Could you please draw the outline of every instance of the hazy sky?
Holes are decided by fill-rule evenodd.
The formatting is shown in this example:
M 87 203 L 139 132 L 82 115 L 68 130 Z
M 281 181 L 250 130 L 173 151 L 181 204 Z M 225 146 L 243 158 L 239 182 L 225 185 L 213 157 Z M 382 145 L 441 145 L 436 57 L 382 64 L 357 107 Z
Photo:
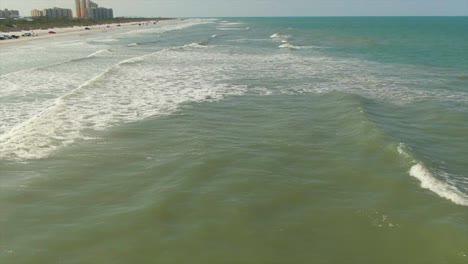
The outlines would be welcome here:
M 115 16 L 126 16 L 201 17 L 244 16 L 390 16 L 425 16 L 468 16 L 468 0 L 95 0 L 100 6 L 113 8 Z M 28 16 L 33 8 L 42 9 L 55 6 L 65 8 L 71 8 L 75 13 L 74 0 L 0 0 L 0 8 L 18 9 L 21 15 Z

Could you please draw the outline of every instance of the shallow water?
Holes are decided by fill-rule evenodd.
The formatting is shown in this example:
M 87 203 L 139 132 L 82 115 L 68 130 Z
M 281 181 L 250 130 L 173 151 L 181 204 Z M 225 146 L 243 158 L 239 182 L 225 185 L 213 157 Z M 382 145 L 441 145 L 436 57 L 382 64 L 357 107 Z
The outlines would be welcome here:
M 229 19 L 196 19 L 84 37 L 69 37 L 2 49 L 0 62 L 2 81 L 0 96 L 0 261 L 7 263 L 449 263 L 465 263 L 468 258 L 468 106 L 466 42 L 467 18 L 233 18 Z

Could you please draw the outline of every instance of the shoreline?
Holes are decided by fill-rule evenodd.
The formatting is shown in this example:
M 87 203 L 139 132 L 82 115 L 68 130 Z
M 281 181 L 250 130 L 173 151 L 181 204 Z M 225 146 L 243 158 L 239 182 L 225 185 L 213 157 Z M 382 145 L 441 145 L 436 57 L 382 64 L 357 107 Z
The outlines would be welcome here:
M 37 40 L 51 39 L 68 36 L 79 35 L 86 36 L 91 35 L 97 33 L 110 32 L 117 29 L 136 27 L 141 28 L 139 27 L 157 26 L 162 23 L 169 21 L 179 21 L 176 19 L 172 20 L 159 20 L 145 21 L 135 22 L 115 23 L 86 26 L 61 27 L 57 27 L 45 29 L 31 30 L 22 30 L 7 32 L 0 32 L 1 35 L 20 35 L 20 38 L 16 39 L 12 39 L 0 40 L 0 47 L 4 47 L 13 44 L 22 44 Z M 30 36 L 22 37 L 21 35 L 25 33 L 34 33 L 35 36 Z M 56 34 L 49 34 L 49 31 L 54 31 Z M 91 30 L 85 30 L 85 28 L 89 28 Z

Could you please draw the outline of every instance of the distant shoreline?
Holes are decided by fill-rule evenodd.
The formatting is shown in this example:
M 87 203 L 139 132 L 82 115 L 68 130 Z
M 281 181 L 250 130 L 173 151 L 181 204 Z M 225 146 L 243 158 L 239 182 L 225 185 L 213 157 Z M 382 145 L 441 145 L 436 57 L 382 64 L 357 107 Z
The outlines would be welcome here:
M 159 25 L 161 23 L 166 23 L 175 20 L 177 20 L 173 18 L 169 19 L 143 20 L 136 20 L 132 22 L 120 23 L 99 24 L 82 26 L 64 27 L 57 27 L 40 29 L 32 30 L 25 30 L 10 32 L 0 32 L 0 34 L 13 35 L 18 35 L 20 36 L 24 33 L 29 32 L 34 34 L 34 36 L 21 37 L 17 39 L 12 39 L 0 40 L 0 46 L 6 46 L 26 43 L 31 41 L 47 39 L 66 36 L 76 35 L 85 36 L 99 33 L 110 32 L 117 29 L 134 27 L 136 28 Z M 56 32 L 51 34 L 50 31 Z M 90 30 L 86 30 L 87 27 Z
M 0 32 L 9 34 L 19 32 L 43 29 L 42 30 L 54 28 L 82 27 L 91 26 L 112 24 L 135 23 L 142 23 L 151 21 L 155 21 L 172 20 L 176 18 L 118 18 L 102 20 L 82 19 L 64 19 L 50 20 L 43 18 L 39 19 L 35 19 L 34 21 L 18 20 L 11 19 L 0 21 Z

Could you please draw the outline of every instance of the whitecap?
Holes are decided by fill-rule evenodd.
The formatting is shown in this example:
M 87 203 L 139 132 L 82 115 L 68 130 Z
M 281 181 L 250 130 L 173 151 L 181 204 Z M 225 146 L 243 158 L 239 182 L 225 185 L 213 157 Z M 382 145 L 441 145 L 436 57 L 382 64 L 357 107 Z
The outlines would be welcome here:
M 99 50 L 87 56 L 87 58 L 89 58 L 97 56 L 103 54 L 110 53 L 110 50 L 108 49 L 102 49 L 104 50 Z
M 108 39 L 95 39 L 91 41 L 101 43 L 106 43 L 117 42 L 118 40 L 114 38 L 110 38 Z
M 302 46 L 294 45 L 286 41 L 285 42 L 281 41 L 286 44 L 279 45 L 281 46 L 278 47 L 280 48 L 286 48 L 298 50 L 303 49 L 315 49 L 320 48 L 322 47 L 310 46 Z
M 232 25 L 241 25 L 244 23 L 236 22 L 223 22 L 221 23 L 225 26 Z
M 438 179 L 421 163 L 417 163 L 416 165 L 412 166 L 409 172 L 410 175 L 418 179 L 421 183 L 421 187 L 429 190 L 441 197 L 449 200 L 459 205 L 468 206 L 468 197 L 457 188 L 453 186 L 446 182 L 442 181 Z
M 279 33 L 274 33 L 274 34 L 269 37 L 272 38 L 280 38 L 281 36 L 281 34 Z
M 192 43 L 190 44 L 184 46 L 184 47 L 199 48 L 207 48 L 211 46 L 209 46 L 198 43 Z
M 300 46 L 296 46 L 292 44 L 286 42 L 286 43 L 279 46 L 279 48 L 283 48 L 296 49 L 301 49 L 301 47 Z
M 235 31 L 248 30 L 245 28 L 241 28 L 225 27 L 218 27 L 215 29 L 225 31 Z

